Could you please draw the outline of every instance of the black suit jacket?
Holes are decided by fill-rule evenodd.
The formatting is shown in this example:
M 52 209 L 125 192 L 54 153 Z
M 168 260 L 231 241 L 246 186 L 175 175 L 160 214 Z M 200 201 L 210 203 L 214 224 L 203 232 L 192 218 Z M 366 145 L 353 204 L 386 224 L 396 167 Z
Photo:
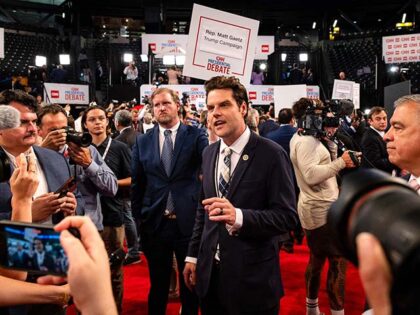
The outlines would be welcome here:
M 362 160 L 362 166 L 370 168 L 375 167 L 388 173 L 392 173 L 392 170 L 396 168 L 388 159 L 388 154 L 386 148 L 386 143 L 380 135 L 376 131 L 371 128 L 367 128 L 363 135 L 361 143 L 361 147 L 363 155 Z M 367 163 L 366 159 L 369 161 Z M 373 166 L 370 164 L 372 162 Z
M 220 247 L 220 274 L 223 284 L 220 296 L 226 297 L 226 301 L 221 301 L 228 306 L 230 314 L 234 314 L 245 311 L 256 312 L 273 307 L 278 304 L 280 298 L 283 294 L 280 276 L 278 243 L 275 238 L 279 235 L 294 229 L 298 219 L 297 217 L 291 163 L 285 152 L 278 144 L 252 133 L 251 136 L 234 171 L 229 190 L 226 198 L 237 208 L 241 208 L 243 215 L 243 225 L 236 236 L 229 235 L 225 225 L 211 222 L 200 201 L 198 208 L 194 229 L 187 256 L 198 258 L 196 271 L 197 279 L 196 291 L 200 298 L 205 296 L 208 290 L 217 243 Z M 201 200 L 217 196 L 215 185 L 215 168 L 220 146 L 220 140 L 207 148 L 203 154 L 203 176 Z
M 116 140 L 120 141 L 128 145 L 129 148 L 131 149 L 134 144 L 136 137 L 138 134 L 139 133 L 135 131 L 133 127 L 129 127 L 129 128 L 122 130 L 120 133 L 115 139 Z
M 159 136 L 159 126 L 157 125 L 145 134 L 138 135 L 132 151 L 132 184 L 131 188 L 132 210 L 135 217 L 139 218 L 142 232 L 153 233 L 158 229 L 165 209 L 169 191 L 171 191 L 174 203 L 178 226 L 182 234 L 186 236 L 191 235 L 193 226 L 200 186 L 199 176 L 202 160 L 201 156 L 204 149 L 208 144 L 208 140 L 203 130 L 185 125 L 181 123 L 177 132 L 170 175 L 166 174 L 160 159 Z

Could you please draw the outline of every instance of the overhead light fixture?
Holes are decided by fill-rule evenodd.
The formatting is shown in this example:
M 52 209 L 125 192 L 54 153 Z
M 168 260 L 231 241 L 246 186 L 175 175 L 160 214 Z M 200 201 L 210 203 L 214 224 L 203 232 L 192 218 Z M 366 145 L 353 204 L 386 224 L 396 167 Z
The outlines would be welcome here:
M 164 55 L 163 58 L 163 64 L 166 65 L 175 65 L 175 56 L 173 55 Z
M 125 22 L 129 22 L 129 19 L 125 19 Z
M 380 18 L 379 17 L 377 21 L 379 22 L 382 22 L 382 19 Z
M 69 65 L 70 63 L 70 55 L 68 54 L 60 54 L 59 56 L 59 60 L 61 65 Z
M 404 23 L 396 23 L 396 27 L 399 29 L 403 28 L 404 27 L 411 27 L 413 26 L 413 22 L 406 22 Z
M 148 56 L 145 54 L 141 54 L 140 57 L 142 62 L 148 62 Z
M 41 67 L 47 64 L 47 58 L 44 56 L 37 55 L 35 58 L 35 64 L 37 67 Z
M 185 63 L 185 56 L 183 55 L 177 55 L 175 58 L 176 65 L 182 65 L 182 67 Z
M 308 54 L 306 53 L 300 53 L 299 56 L 299 61 L 302 62 L 307 62 L 308 60 Z
M 365 115 L 369 115 L 369 114 L 371 110 L 369 109 L 365 109 L 364 112 Z
M 66 15 L 64 11 L 62 14 L 62 18 L 64 19 Z
M 131 53 L 124 53 L 123 58 L 124 62 L 128 63 L 133 61 L 133 54 Z
M 104 30 L 106 27 L 106 25 L 104 23 L 103 26 Z
M 265 71 L 267 68 L 267 64 L 266 63 L 262 63 L 259 65 L 259 69 L 262 71 Z
M 316 21 L 314 21 L 312 25 L 312 29 L 316 29 Z
M 333 23 L 333 28 L 335 28 L 338 22 L 336 18 Z
M 281 58 L 282 62 L 285 62 L 287 57 L 287 54 L 285 53 L 281 53 Z
M 355 21 L 353 21 L 354 24 L 358 24 L 357 23 L 356 19 Z
M 406 13 L 403 13 L 401 22 L 404 23 L 405 23 L 406 19 L 406 15 L 407 17 Z
M 398 72 L 399 68 L 398 66 L 391 66 L 390 68 L 390 72 L 394 73 Z

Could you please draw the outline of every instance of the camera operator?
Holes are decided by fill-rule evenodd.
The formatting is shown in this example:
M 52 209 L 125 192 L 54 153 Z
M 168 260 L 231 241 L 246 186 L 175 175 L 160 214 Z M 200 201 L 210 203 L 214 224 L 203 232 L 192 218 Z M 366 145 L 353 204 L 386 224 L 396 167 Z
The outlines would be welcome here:
M 293 111 L 296 119 L 301 122 L 309 118 L 315 121 L 322 121 L 322 125 L 313 123 L 320 128 L 314 133 L 306 132 L 307 130 L 295 133 L 290 142 L 290 155 L 294 168 L 300 192 L 298 204 L 298 213 L 307 238 L 308 246 L 310 250 L 310 259 L 306 271 L 306 315 L 319 315 L 318 298 L 322 269 L 326 260 L 329 259 L 329 267 L 327 279 L 327 291 L 330 303 L 331 312 L 333 315 L 344 314 L 344 288 L 346 265 L 345 259 L 340 256 L 339 252 L 334 246 L 326 225 L 328 208 L 337 198 L 339 191 L 336 176 L 341 169 L 355 167 L 349 152 L 345 151 L 341 157 L 337 158 L 337 145 L 329 139 L 335 134 L 337 127 L 326 127 L 324 122 L 326 117 L 333 116 L 332 112 L 327 113 L 324 105 L 320 102 L 314 105 L 311 99 L 302 98 L 293 105 Z
M 98 201 L 100 196 L 114 196 L 118 188 L 117 179 L 112 171 L 104 161 L 94 146 L 83 147 L 68 140 L 66 129 L 68 123 L 66 113 L 60 105 L 49 105 L 42 108 L 38 114 L 38 122 L 39 134 L 43 139 L 41 146 L 51 149 L 62 154 L 66 157 L 70 157 L 75 166 L 71 168 L 72 172 L 76 175 L 77 186 L 82 195 L 85 202 L 85 206 L 82 212 L 76 214 L 89 216 L 97 227 L 99 231 L 103 231 L 103 219 L 101 205 Z
M 390 121 L 391 127 L 384 137 L 387 144 L 387 150 L 390 162 L 402 169 L 406 170 L 411 173 L 409 183 L 417 192 L 420 196 L 420 146 L 418 145 L 420 142 L 420 94 L 416 94 L 401 97 L 395 103 L 395 111 Z M 385 257 L 384 251 L 378 239 L 371 234 L 367 233 L 362 233 L 357 236 L 356 240 L 359 263 L 359 270 L 362 282 L 369 302 L 375 314 L 391 314 L 391 307 L 390 296 L 392 280 L 390 265 Z
M 126 82 L 131 85 L 136 85 L 138 77 L 138 70 L 134 63 L 135 62 L 129 62 L 129 64 L 124 68 L 123 72 L 126 76 Z

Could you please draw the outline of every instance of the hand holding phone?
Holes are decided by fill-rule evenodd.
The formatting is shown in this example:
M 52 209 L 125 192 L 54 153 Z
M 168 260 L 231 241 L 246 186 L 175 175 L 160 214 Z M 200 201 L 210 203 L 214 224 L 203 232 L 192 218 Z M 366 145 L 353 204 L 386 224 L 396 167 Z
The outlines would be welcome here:
M 68 257 L 69 263 L 67 278 L 73 298 L 75 304 L 82 313 L 89 313 L 93 311 L 98 314 L 117 314 L 115 303 L 113 298 L 110 277 L 110 270 L 108 256 L 103 242 L 95 226 L 88 217 L 75 216 L 67 217 L 55 226 L 55 230 L 61 232 L 61 243 Z M 39 283 L 49 284 L 54 283 L 59 283 L 62 279 L 50 276 L 37 279 Z M 69 233 L 68 229 L 74 227 L 80 232 L 81 239 L 79 240 Z
M 34 273 L 45 274 L 66 275 L 68 267 L 68 260 L 60 243 L 60 234 L 54 230 L 53 226 L 9 221 L 0 221 L 0 265 L 6 268 L 33 272 Z M 71 232 L 78 236 L 78 230 L 72 229 Z

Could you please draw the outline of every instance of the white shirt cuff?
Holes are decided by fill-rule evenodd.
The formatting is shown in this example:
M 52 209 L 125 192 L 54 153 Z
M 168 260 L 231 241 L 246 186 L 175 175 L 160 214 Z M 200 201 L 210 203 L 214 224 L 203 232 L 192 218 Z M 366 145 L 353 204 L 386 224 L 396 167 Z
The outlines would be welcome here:
M 187 256 L 185 259 L 185 263 L 186 262 L 197 264 L 197 258 Z
M 235 208 L 236 213 L 236 217 L 235 222 L 233 225 L 226 224 L 226 229 L 227 229 L 229 234 L 232 235 L 236 235 L 239 229 L 242 227 L 243 223 L 243 214 L 240 208 Z

